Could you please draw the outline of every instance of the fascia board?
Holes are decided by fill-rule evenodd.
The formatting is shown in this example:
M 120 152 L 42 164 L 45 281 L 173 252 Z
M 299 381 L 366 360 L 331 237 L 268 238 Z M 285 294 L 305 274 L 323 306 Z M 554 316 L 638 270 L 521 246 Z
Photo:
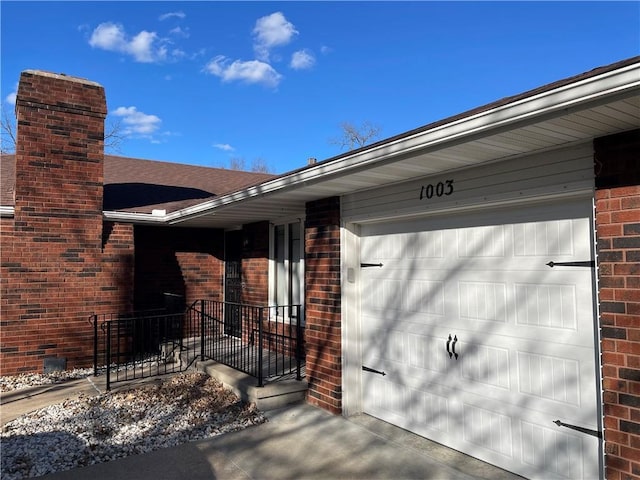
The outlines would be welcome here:
M 216 208 L 289 189 L 302 188 L 307 185 L 314 184 L 331 177 L 389 162 L 400 156 L 404 157 L 414 151 L 434 150 L 465 141 L 483 134 L 534 123 L 542 118 L 557 117 L 565 114 L 570 110 L 578 110 L 596 102 L 605 102 L 613 96 L 625 94 L 630 95 L 640 90 L 640 62 L 623 68 L 585 79 L 528 97 L 399 139 L 322 164 L 271 180 L 256 186 L 169 214 L 166 219 L 170 223 L 178 223 L 182 220 L 208 214 Z
M 154 224 L 165 223 L 165 216 L 145 214 L 111 211 L 103 211 L 103 218 L 106 220 L 130 223 L 143 224 Z M 10 206 L 0 206 L 0 217 L 15 217 L 15 208 Z
M 103 218 L 106 220 L 140 224 L 144 223 L 149 224 L 165 223 L 165 216 L 124 212 L 110 211 L 103 211 Z M 0 217 L 15 217 L 15 208 L 8 206 L 0 206 Z
M 166 223 L 166 219 L 167 215 L 156 215 L 139 213 L 112 211 L 103 211 L 103 218 L 106 220 L 128 223 L 143 224 L 161 224 Z

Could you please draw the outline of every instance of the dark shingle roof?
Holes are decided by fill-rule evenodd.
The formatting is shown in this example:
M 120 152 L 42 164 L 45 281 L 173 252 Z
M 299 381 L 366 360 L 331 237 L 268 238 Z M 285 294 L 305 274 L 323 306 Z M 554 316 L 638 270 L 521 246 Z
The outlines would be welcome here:
M 104 176 L 105 180 L 104 201 L 104 210 L 117 210 L 133 212 L 150 213 L 152 209 L 165 209 L 170 212 L 203 202 L 207 199 L 231 193 L 275 177 L 275 175 L 156 161 L 105 155 Z
M 15 155 L 0 154 L 0 206 L 14 206 L 15 202 L 14 194 L 15 182 Z
M 275 177 L 270 174 L 258 173 L 130 158 L 109 155 L 105 155 L 104 168 L 104 198 L 103 209 L 109 211 L 113 210 L 143 213 L 150 213 L 154 209 L 163 209 L 170 212 L 203 202 L 207 199 L 227 194 L 265 181 Z M 15 155 L 0 155 L 0 205 L 13 206 L 15 202 L 14 196 L 15 176 Z

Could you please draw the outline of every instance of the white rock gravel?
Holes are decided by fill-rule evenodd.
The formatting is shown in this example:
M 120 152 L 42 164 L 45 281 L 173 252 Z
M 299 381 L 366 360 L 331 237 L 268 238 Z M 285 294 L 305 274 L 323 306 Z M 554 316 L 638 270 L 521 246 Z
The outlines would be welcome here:
M 76 369 L 65 371 L 55 371 L 47 374 L 27 373 L 17 375 L 0 377 L 0 392 L 8 392 L 29 387 L 59 383 L 64 381 L 88 377 L 93 374 L 93 369 L 86 368 L 82 369 Z
M 153 383 L 90 397 L 84 396 L 33 412 L 6 424 L 1 434 L 0 476 L 5 480 L 28 478 L 112 460 L 181 444 L 186 442 L 215 436 L 265 422 L 265 417 L 254 405 L 241 402 L 238 397 L 216 380 L 203 373 L 189 372 L 174 376 L 159 383 Z

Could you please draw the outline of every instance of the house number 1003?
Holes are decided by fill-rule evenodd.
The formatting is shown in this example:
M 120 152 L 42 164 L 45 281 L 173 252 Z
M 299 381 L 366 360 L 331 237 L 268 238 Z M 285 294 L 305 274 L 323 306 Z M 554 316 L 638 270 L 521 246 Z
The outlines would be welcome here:
M 422 185 L 420 192 L 420 200 L 425 199 L 430 199 L 434 197 L 438 197 L 447 196 L 452 194 L 454 190 L 453 183 L 455 182 L 452 180 L 446 180 L 443 182 L 439 182 L 435 184 Z

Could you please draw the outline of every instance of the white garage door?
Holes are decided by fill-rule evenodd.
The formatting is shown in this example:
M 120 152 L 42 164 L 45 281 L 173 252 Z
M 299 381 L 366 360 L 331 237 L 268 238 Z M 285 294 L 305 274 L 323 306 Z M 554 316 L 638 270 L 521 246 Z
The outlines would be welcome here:
M 599 470 L 598 418 L 594 337 L 594 326 L 590 201 L 463 216 L 361 226 L 361 310 L 363 361 L 362 382 L 363 406 L 367 413 L 521 475 L 533 478 L 598 478 Z M 584 429 L 578 430 L 553 424 L 555 420 Z M 548 262 L 578 264 L 546 266 Z

